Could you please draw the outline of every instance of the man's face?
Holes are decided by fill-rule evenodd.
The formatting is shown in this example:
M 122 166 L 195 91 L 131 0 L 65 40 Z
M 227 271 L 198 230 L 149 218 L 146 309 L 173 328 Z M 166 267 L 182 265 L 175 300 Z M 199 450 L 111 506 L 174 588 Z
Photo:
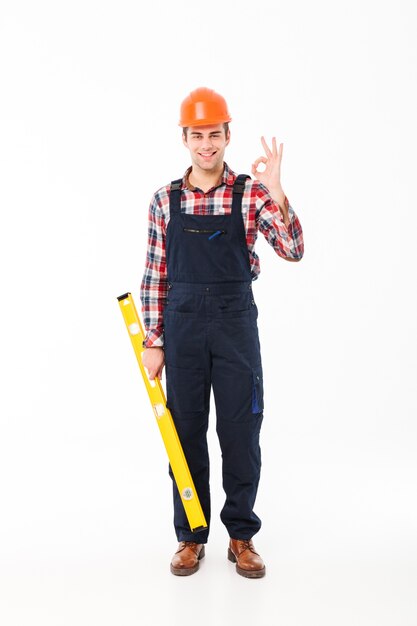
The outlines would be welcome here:
M 225 149 L 230 140 L 230 131 L 226 139 L 225 131 L 222 123 L 216 125 L 192 126 L 188 128 L 187 138 L 183 136 L 183 143 L 189 149 L 193 167 L 197 169 L 201 169 L 207 172 L 219 170 L 222 166 Z

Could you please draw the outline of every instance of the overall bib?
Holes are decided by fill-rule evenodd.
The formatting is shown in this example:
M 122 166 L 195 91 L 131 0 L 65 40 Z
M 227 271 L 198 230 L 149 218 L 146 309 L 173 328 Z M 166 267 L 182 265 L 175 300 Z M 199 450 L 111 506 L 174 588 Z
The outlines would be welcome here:
M 231 538 L 250 539 L 261 528 L 261 521 L 253 510 L 260 476 L 261 458 L 259 438 L 263 415 L 263 387 L 261 357 L 257 323 L 258 313 L 252 291 L 252 278 L 241 207 L 246 175 L 235 179 L 231 214 L 211 216 L 181 213 L 181 180 L 171 182 L 170 201 L 170 218 L 166 233 L 166 249 L 168 292 L 164 315 L 164 340 L 166 375 L 167 405 L 171 412 L 208 525 L 210 521 L 209 460 L 207 435 L 211 386 L 213 389 L 217 418 L 216 427 L 221 449 L 223 485 L 226 498 L 220 517 Z M 178 541 L 207 542 L 209 529 L 192 533 L 169 465 L 169 474 L 173 480 L 174 526 Z

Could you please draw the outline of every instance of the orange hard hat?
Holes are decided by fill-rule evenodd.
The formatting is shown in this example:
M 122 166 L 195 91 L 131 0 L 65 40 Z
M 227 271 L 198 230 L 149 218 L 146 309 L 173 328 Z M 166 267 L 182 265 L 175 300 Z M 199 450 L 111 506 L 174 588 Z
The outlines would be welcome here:
M 205 87 L 200 87 L 191 92 L 183 101 L 181 105 L 180 118 L 179 126 L 184 127 L 203 125 L 207 125 L 230 122 L 231 118 L 224 98 L 213 90 Z

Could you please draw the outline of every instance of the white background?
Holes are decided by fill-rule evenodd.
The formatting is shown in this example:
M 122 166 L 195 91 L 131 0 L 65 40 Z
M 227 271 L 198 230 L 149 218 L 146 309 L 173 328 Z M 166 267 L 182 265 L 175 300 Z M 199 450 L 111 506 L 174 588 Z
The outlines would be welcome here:
M 415 626 L 417 621 L 416 386 L 415 190 L 416 146 L 416 10 L 413 1 L 221 2 L 83 2 L 2 2 L 0 17 L 0 144 L 1 262 L 0 619 L 4 626 L 26 625 L 243 624 L 295 626 Z M 137 304 L 145 257 L 148 205 L 153 191 L 184 172 L 190 162 L 177 126 L 180 102 L 190 91 L 203 84 L 225 95 L 232 115 L 232 140 L 225 158 L 235 171 L 249 173 L 252 161 L 263 153 L 259 135 L 283 141 L 282 185 L 305 230 L 305 255 L 300 264 L 285 263 L 260 236 L 257 246 L 263 272 L 253 287 L 258 306 L 265 380 L 265 415 L 262 436 L 262 477 L 255 509 L 264 524 L 254 541 L 268 568 L 262 581 L 239 577 L 226 557 L 228 537 L 218 515 L 224 500 L 213 411 L 209 430 L 212 465 L 213 520 L 206 556 L 197 575 L 183 579 L 170 575 L 169 562 L 177 544 L 172 525 L 171 487 L 166 456 L 116 298 L 130 290 Z

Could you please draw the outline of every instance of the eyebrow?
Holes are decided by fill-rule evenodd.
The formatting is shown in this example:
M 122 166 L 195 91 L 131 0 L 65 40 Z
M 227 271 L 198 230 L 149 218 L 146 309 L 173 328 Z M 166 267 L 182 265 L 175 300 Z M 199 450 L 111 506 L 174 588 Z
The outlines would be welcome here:
M 210 135 L 219 134 L 223 131 L 219 130 L 217 131 L 213 131 L 209 133 Z M 192 130 L 191 135 L 200 135 L 203 134 L 199 131 L 193 131 Z

